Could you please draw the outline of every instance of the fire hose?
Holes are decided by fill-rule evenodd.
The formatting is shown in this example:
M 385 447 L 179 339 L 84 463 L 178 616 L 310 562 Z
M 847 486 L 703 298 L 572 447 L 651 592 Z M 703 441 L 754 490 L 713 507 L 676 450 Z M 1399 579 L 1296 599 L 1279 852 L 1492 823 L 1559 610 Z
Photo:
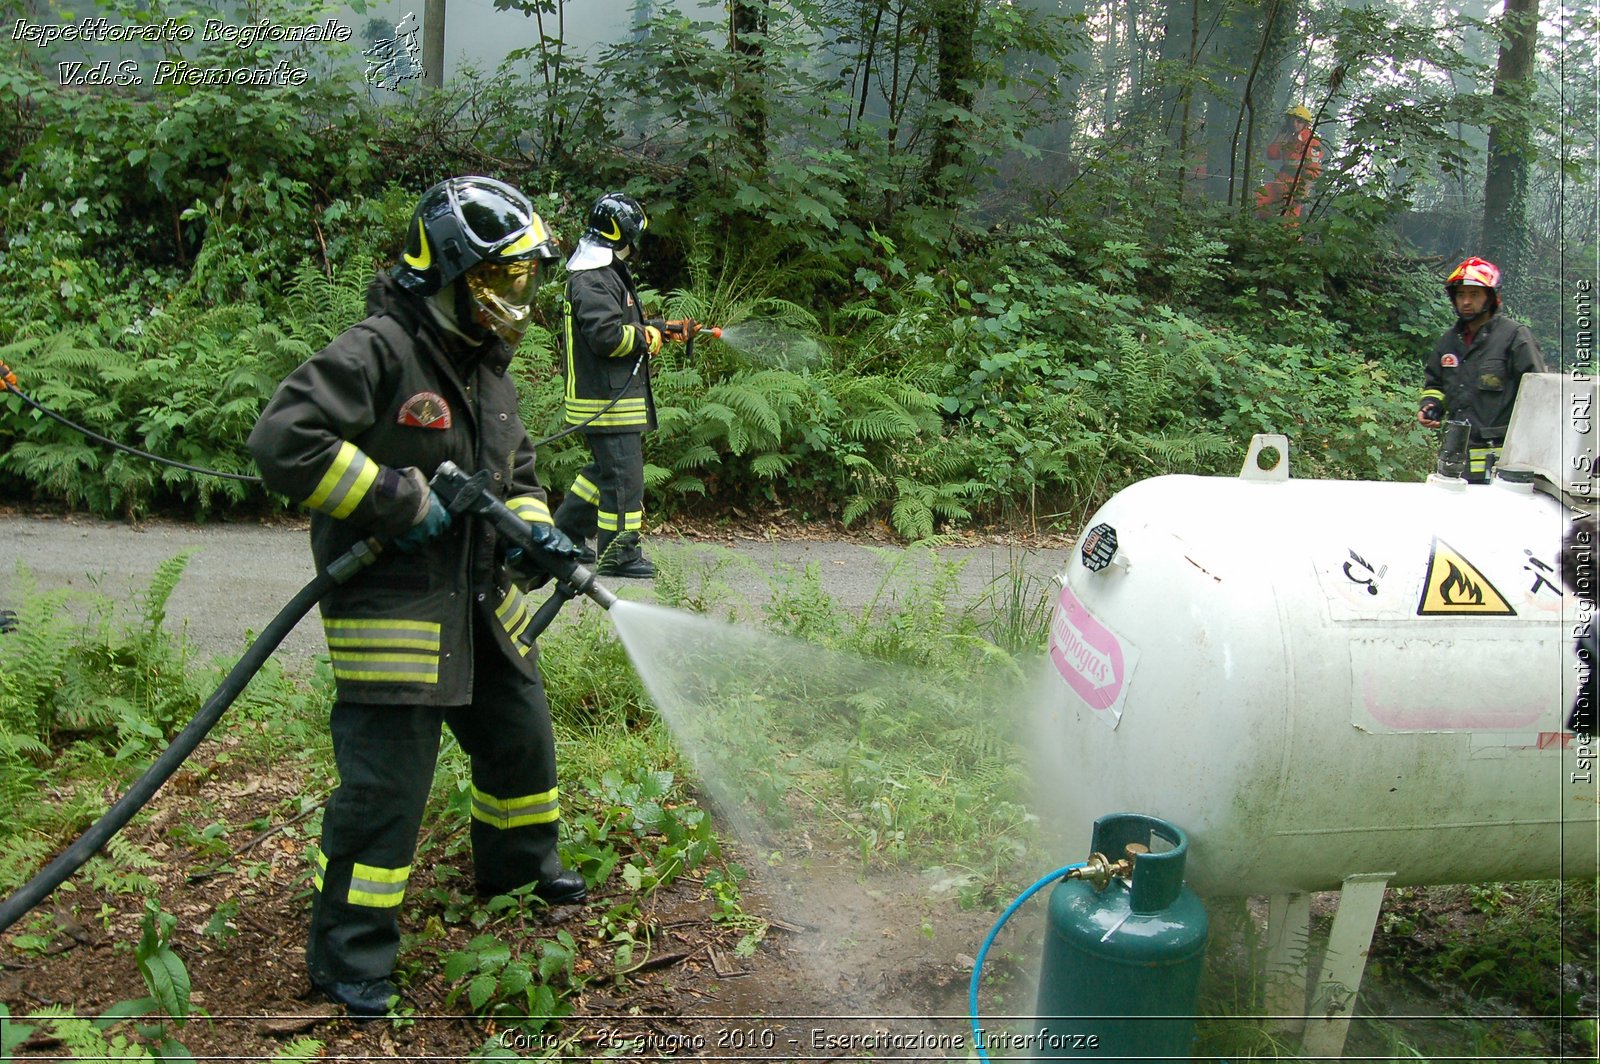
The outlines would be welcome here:
M 148 768 L 100 818 L 43 869 L 0 904 L 0 932 L 4 932 L 67 880 L 139 812 L 198 746 L 286 636 L 319 600 L 379 558 L 385 545 L 367 538 L 333 561 L 288 602 L 259 635 L 190 722 Z M 536 611 L 529 626 L 530 639 L 542 634 L 565 603 L 581 593 L 608 611 L 618 598 L 597 582 L 594 573 L 572 559 L 555 557 L 535 546 L 530 525 L 489 492 L 490 475 L 484 470 L 470 476 L 448 461 L 439 467 L 430 483 L 453 515 L 468 514 L 480 517 L 557 581 L 554 592 Z
M 76 423 L 43 405 L 23 391 L 15 374 L 4 361 L 0 361 L 0 393 L 8 391 L 18 396 L 23 403 L 86 438 L 124 452 L 162 464 L 199 474 L 248 483 L 261 483 L 260 476 L 220 471 L 180 462 L 149 453 L 119 442 Z

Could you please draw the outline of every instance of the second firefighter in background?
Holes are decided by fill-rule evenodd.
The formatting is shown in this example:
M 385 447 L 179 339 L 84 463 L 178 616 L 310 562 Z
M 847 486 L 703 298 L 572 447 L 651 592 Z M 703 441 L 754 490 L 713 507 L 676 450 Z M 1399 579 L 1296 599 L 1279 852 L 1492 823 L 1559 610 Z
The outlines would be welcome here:
M 578 473 L 554 516 L 555 524 L 578 544 L 596 543 L 580 555 L 580 561 L 596 564 L 600 576 L 653 578 L 655 568 L 642 552 L 640 540 L 643 523 L 643 433 L 656 429 L 656 413 L 651 385 L 649 359 L 659 353 L 664 338 L 659 328 L 646 323 L 628 260 L 636 254 L 649 221 L 640 205 L 627 195 L 615 191 L 599 197 L 590 211 L 588 226 L 567 263 L 568 275 L 564 316 L 566 363 L 565 419 L 569 424 L 582 426 L 592 458 Z

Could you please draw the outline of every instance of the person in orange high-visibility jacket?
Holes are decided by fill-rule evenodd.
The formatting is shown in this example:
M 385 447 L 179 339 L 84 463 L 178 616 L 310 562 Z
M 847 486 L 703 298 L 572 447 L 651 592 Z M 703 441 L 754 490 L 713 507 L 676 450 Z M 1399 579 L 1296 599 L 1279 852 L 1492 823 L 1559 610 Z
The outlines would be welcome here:
M 471 759 L 473 864 L 479 893 L 502 893 L 525 886 L 550 904 L 582 901 L 588 888 L 582 874 L 563 869 L 557 849 L 560 810 L 552 728 L 523 592 L 528 557 L 510 556 L 489 525 L 472 516 L 451 518 L 427 480 L 443 461 L 490 474 L 488 489 L 529 523 L 537 549 L 570 559 L 578 549 L 554 527 L 507 365 L 528 322 L 538 263 L 557 260 L 556 242 L 520 191 L 485 177 L 461 177 L 439 183 L 419 200 L 401 263 L 370 283 L 366 317 L 288 375 L 265 408 L 247 441 L 267 485 L 312 509 L 311 546 L 319 569 L 369 536 L 387 544 L 377 562 L 325 596 L 320 605 L 337 692 L 329 723 L 340 781 L 324 813 L 306 957 L 311 983 L 356 1016 L 384 1016 L 397 993 L 391 979 L 400 941 L 397 915 L 406 890 L 444 723 Z
M 1312 115 L 1306 107 L 1296 105 L 1287 111 L 1279 131 L 1267 148 L 1267 158 L 1279 164 L 1278 173 L 1257 193 L 1256 216 L 1264 220 L 1280 216 L 1288 219 L 1298 219 L 1312 183 L 1320 176 L 1323 153 L 1320 140 L 1312 133 Z

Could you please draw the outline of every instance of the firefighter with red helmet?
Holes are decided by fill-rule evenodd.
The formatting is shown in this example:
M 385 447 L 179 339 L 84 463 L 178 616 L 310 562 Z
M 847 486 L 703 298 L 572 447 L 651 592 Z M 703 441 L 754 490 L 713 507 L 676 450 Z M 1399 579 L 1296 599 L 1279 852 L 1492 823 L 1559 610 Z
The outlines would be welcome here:
M 582 874 L 564 869 L 557 848 L 560 811 L 552 727 L 523 592 L 528 557 L 511 557 L 488 525 L 471 516 L 451 518 L 427 477 L 444 461 L 492 474 L 489 489 L 530 524 L 537 549 L 570 559 L 578 549 L 554 527 L 507 366 L 528 324 L 538 266 L 559 259 L 555 240 L 522 192 L 488 177 L 457 177 L 430 187 L 415 209 L 400 264 L 374 278 L 367 293 L 367 316 L 289 374 L 265 408 L 247 441 L 268 487 L 302 501 L 311 512 L 310 546 L 320 568 L 369 536 L 388 543 L 376 562 L 322 599 L 320 607 L 337 691 L 329 723 L 340 782 L 327 804 L 315 863 L 307 962 L 311 983 L 358 1018 L 386 1015 L 397 992 L 391 978 L 401 939 L 397 916 L 406 892 L 444 723 L 471 759 L 471 837 L 477 890 L 494 895 L 525 886 L 550 905 L 582 901 L 588 888 Z
M 1547 371 L 1540 347 L 1528 327 L 1502 312 L 1499 292 L 1502 274 L 1494 264 L 1474 256 L 1460 263 L 1448 276 L 1444 286 L 1458 319 L 1442 336 L 1424 366 L 1424 383 L 1417 416 L 1422 426 L 1438 428 L 1447 416 L 1469 422 L 1467 480 L 1480 483 L 1487 480 L 1503 442 L 1523 375 Z
M 1256 201 L 1256 216 L 1264 220 L 1281 216 L 1287 220 L 1296 220 L 1301 216 L 1303 203 L 1308 197 L 1310 186 L 1321 175 L 1323 151 L 1320 139 L 1312 133 L 1313 115 L 1305 106 L 1295 105 L 1286 110 L 1280 129 L 1266 149 L 1267 158 L 1278 163 L 1279 169 L 1275 176 L 1260 189 Z

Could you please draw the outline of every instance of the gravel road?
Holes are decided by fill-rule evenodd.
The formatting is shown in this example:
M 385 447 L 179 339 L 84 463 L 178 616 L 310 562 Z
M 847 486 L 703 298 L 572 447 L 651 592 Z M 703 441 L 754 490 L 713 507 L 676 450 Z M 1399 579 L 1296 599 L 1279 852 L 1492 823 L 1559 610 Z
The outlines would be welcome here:
M 226 523 L 199 525 L 154 521 L 137 525 L 78 516 L 42 517 L 0 517 L 0 608 L 15 608 L 21 596 L 17 575 L 19 562 L 41 589 L 66 587 L 122 597 L 145 585 L 159 563 L 187 549 L 194 552 L 169 604 L 168 626 L 184 632 L 201 656 L 239 654 L 247 633 L 258 632 L 313 575 L 305 527 Z M 850 541 L 735 539 L 710 543 L 700 539 L 650 537 L 646 546 L 655 557 L 682 559 L 688 573 L 715 569 L 714 581 L 728 589 L 730 604 L 760 605 L 768 599 L 775 575 L 815 565 L 825 590 L 845 609 L 860 609 L 879 589 L 891 562 L 878 551 Z M 941 558 L 964 562 L 957 598 L 971 603 L 1014 568 L 1044 582 L 1066 566 L 1068 547 L 1034 549 L 993 542 L 940 549 Z M 290 660 L 304 660 L 325 652 L 320 625 L 309 615 L 287 638 L 279 653 Z M 611 580 L 610 585 L 628 598 L 652 599 L 649 583 Z

